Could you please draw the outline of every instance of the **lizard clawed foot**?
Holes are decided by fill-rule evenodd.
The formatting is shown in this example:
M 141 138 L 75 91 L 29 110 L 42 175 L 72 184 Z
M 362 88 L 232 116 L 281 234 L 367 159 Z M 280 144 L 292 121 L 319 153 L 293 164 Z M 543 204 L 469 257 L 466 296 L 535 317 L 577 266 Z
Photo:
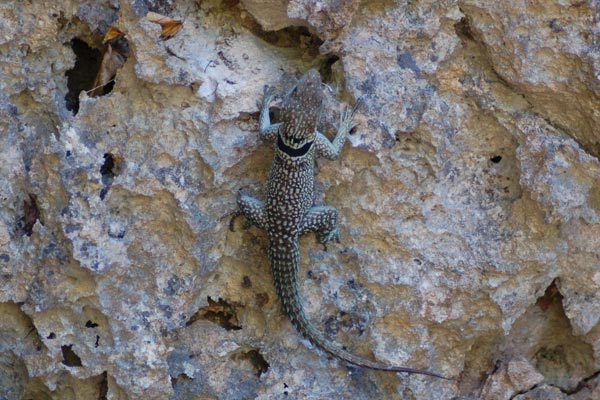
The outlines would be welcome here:
M 353 117 L 360 103 L 358 103 L 351 109 L 346 107 L 340 117 L 340 129 L 345 131 L 346 133 L 350 133 L 351 130 L 359 124 L 355 120 L 354 122 Z
M 339 229 L 336 225 L 336 227 L 328 231 L 322 232 L 318 232 L 317 234 L 317 238 L 318 242 L 324 246 L 324 250 L 327 251 L 327 247 L 326 244 L 331 241 L 335 241 L 336 243 L 340 243 L 340 236 Z
M 277 96 L 277 94 L 275 88 L 267 85 L 265 85 L 263 89 L 263 105 L 264 105 L 268 106 Z

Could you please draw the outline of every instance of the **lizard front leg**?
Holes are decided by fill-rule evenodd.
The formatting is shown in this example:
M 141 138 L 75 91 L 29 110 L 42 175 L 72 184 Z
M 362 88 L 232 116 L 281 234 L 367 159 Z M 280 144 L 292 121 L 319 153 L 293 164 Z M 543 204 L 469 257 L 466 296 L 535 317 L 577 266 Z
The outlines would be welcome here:
M 239 209 L 233 213 L 230 223 L 230 230 L 234 231 L 233 226 L 236 218 L 243 214 L 249 222 L 261 229 L 266 230 L 266 213 L 264 203 L 259 199 L 243 194 L 239 191 L 237 201 Z M 269 109 L 270 104 L 276 96 L 274 87 L 264 86 L 264 91 L 259 120 L 259 131 L 261 139 L 269 141 L 274 141 L 277 136 L 280 123 L 275 124 L 271 124 L 270 120 Z
M 325 246 L 327 242 L 332 241 L 340 242 L 339 227 L 337 221 L 338 213 L 337 209 L 331 206 L 314 206 L 309 209 L 300 222 L 299 228 L 300 234 L 312 232 L 316 232 L 318 242 Z
M 276 96 L 275 91 L 273 87 L 265 86 L 259 120 L 259 131 L 261 139 L 269 141 L 273 141 L 277 138 L 277 134 L 281 123 L 271 124 L 270 120 L 269 109 L 270 104 Z
M 345 109 L 340 118 L 340 122 L 335 139 L 331 142 L 324 135 L 317 131 L 315 141 L 316 151 L 318 155 L 327 159 L 332 160 L 337 159 L 350 132 L 358 123 L 353 120 L 353 117 L 359 104 L 358 102 L 352 109 Z

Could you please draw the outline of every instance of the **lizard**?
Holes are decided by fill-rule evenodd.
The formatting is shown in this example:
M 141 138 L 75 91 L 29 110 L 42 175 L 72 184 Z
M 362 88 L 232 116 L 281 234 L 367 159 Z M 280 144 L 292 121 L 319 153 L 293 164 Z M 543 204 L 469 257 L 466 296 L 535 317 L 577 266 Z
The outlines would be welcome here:
M 276 95 L 273 87 L 265 86 L 259 120 L 259 133 L 263 140 L 274 142 L 274 159 L 266 187 L 266 201 L 238 192 L 237 202 L 239 210 L 234 213 L 230 226 L 232 231 L 234 219 L 241 214 L 245 216 L 249 223 L 265 231 L 269 240 L 268 255 L 275 289 L 284 311 L 298 332 L 319 348 L 330 354 L 351 364 L 372 369 L 426 375 L 449 379 L 439 374 L 423 370 L 385 364 L 354 355 L 327 339 L 308 319 L 305 313 L 299 291 L 298 271 L 299 267 L 299 235 L 316 231 L 317 239 L 323 245 L 330 241 L 339 241 L 338 210 L 331 206 L 313 206 L 314 172 L 314 159 L 318 156 L 331 160 L 337 159 L 350 132 L 358 124 L 353 119 L 356 108 L 346 108 L 342 114 L 335 138 L 331 141 L 317 130 L 324 99 L 320 74 L 316 69 L 311 69 L 304 74 L 283 100 L 281 111 L 281 122 L 272 124 L 270 120 L 269 108 Z

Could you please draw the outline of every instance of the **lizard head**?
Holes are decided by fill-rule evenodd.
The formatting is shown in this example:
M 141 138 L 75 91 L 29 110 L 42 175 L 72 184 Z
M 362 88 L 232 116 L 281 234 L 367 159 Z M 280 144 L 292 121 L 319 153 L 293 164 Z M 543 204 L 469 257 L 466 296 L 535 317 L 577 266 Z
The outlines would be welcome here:
M 314 141 L 318 122 L 320 117 L 324 95 L 321 88 L 321 78 L 319 73 L 316 69 L 311 69 L 302 76 L 295 86 L 289 93 L 284 100 L 281 115 L 282 128 L 280 131 L 280 137 L 285 147 L 298 151 L 303 148 L 309 147 L 311 142 Z

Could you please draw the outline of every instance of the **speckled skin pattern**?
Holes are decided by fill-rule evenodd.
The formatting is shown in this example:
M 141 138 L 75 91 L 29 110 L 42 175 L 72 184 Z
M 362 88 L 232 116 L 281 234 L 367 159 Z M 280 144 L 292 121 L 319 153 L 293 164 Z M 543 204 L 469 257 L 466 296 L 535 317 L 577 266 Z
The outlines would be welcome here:
M 297 330 L 314 344 L 334 356 L 359 366 L 380 370 L 423 374 L 444 378 L 440 375 L 422 370 L 386 365 L 353 355 L 325 338 L 306 317 L 300 297 L 298 279 L 299 256 L 298 241 L 299 235 L 316 231 L 319 242 L 324 244 L 332 240 L 339 241 L 338 212 L 333 206 L 313 206 L 314 160 L 317 155 L 332 160 L 338 157 L 349 133 L 356 124 L 352 119 L 354 110 L 346 110 L 342 115 L 335 139 L 331 142 L 323 135 L 317 131 L 323 100 L 320 74 L 314 69 L 305 73 L 284 100 L 281 115 L 281 123 L 271 124 L 269 114 L 269 105 L 275 96 L 273 89 L 266 86 L 260 116 L 260 134 L 262 139 L 275 142 L 273 163 L 266 187 L 266 202 L 240 193 L 238 200 L 240 211 L 253 224 L 267 232 L 269 239 L 269 256 L 272 275 L 277 294 L 285 312 Z

